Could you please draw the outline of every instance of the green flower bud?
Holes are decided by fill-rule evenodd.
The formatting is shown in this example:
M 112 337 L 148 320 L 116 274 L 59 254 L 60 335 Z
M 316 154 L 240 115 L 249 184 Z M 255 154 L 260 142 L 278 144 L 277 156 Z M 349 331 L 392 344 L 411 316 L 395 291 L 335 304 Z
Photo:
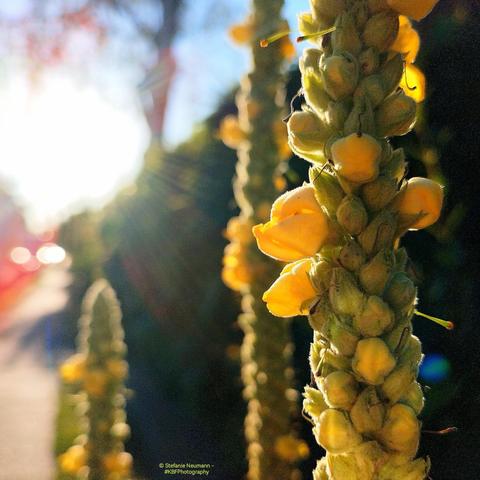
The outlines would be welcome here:
M 364 134 L 374 135 L 376 126 L 375 127 L 374 115 L 371 102 L 367 95 L 355 95 L 354 101 L 354 105 L 345 122 L 343 130 L 346 136 L 354 133 L 357 134 L 360 132 Z
M 393 12 L 385 11 L 386 12 L 381 12 L 374 15 L 368 20 L 365 26 L 362 37 L 365 44 L 370 47 L 376 47 L 380 53 L 381 52 L 388 50 L 390 46 L 394 41 L 397 36 L 399 28 L 399 22 L 398 15 Z
M 384 299 L 396 310 L 411 310 L 415 304 L 416 294 L 416 288 L 411 279 L 403 272 L 396 272 L 391 278 L 385 290 Z
M 363 185 L 362 190 L 362 198 L 365 204 L 370 211 L 376 212 L 388 205 L 398 192 L 397 183 L 394 179 L 381 174 L 378 178 L 373 181 Z
M 406 393 L 411 385 L 414 381 L 417 373 L 415 368 L 408 364 L 401 364 L 396 367 L 385 380 L 385 382 L 380 386 L 380 390 L 384 398 L 388 399 L 390 403 L 395 403 L 399 401 L 402 396 Z
M 323 118 L 324 112 L 327 108 L 330 101 L 330 98 L 325 91 L 323 85 L 320 73 L 320 61 L 322 53 L 319 49 L 309 48 L 304 51 L 300 60 L 300 69 L 302 73 L 302 85 L 305 98 L 308 104 L 320 118 Z
M 382 79 L 385 90 L 385 94 L 389 95 L 396 90 L 399 85 L 403 75 L 404 71 L 404 60 L 400 54 L 397 54 L 383 64 L 380 70 L 380 74 Z
M 295 154 L 309 161 L 316 162 L 325 162 L 324 151 L 325 141 L 330 137 L 331 132 L 327 126 L 323 124 L 316 114 L 310 111 L 296 111 L 290 117 L 287 124 L 288 132 L 288 142 Z
M 344 196 L 344 193 L 337 180 L 336 177 L 326 172 L 324 168 L 314 166 L 309 169 L 309 176 L 310 182 L 315 188 L 315 196 L 319 204 L 325 207 L 330 216 L 335 215 L 337 209 Z
M 388 97 L 384 101 L 378 108 L 375 115 L 377 130 L 378 135 L 383 137 L 392 136 L 399 136 L 407 134 L 414 126 L 416 119 L 416 102 L 410 97 L 404 94 L 403 90 L 399 90 Z
M 327 122 L 331 128 L 337 131 L 342 131 L 347 118 L 348 118 L 350 111 L 350 107 L 348 103 L 340 101 L 338 102 L 330 101 L 327 110 L 326 114 Z
M 349 195 L 344 197 L 337 210 L 336 213 L 338 223 L 349 233 L 352 235 L 357 235 L 364 230 L 368 221 L 368 215 L 362 201 L 357 197 L 353 195 Z
M 359 433 L 369 435 L 381 428 L 383 424 L 386 410 L 384 405 L 380 400 L 377 394 L 375 387 L 366 387 L 358 396 L 355 403 L 350 411 L 350 418 L 355 428 Z
M 412 327 L 410 322 L 404 320 L 396 325 L 395 328 L 382 337 L 385 342 L 391 351 L 397 352 L 401 349 L 408 338 L 408 334 L 412 331 Z
M 423 391 L 420 384 L 416 381 L 411 384 L 407 390 L 403 395 L 399 401 L 399 402 L 407 405 L 413 409 L 416 415 L 419 415 L 423 409 L 424 405 L 424 400 Z
M 315 305 L 308 317 L 308 321 L 310 325 L 313 330 L 321 332 L 324 327 L 325 323 L 331 318 L 332 313 L 327 297 L 322 296 L 318 302 Z
M 359 73 L 357 60 L 350 54 L 347 52 L 328 57 L 321 66 L 321 74 L 325 90 L 333 100 L 339 100 L 353 93 L 357 85 Z
M 367 338 L 359 341 L 352 361 L 352 368 L 354 372 L 359 378 L 363 382 L 373 385 L 380 385 L 388 374 L 393 370 L 396 364 L 395 359 L 386 344 L 380 338 Z
M 326 404 L 322 393 L 318 390 L 309 386 L 305 386 L 303 396 L 304 396 L 303 405 L 304 410 L 310 417 L 315 418 L 319 417 L 323 411 L 325 411 L 329 406 Z
M 331 347 L 333 351 L 341 355 L 347 356 L 351 356 L 354 354 L 359 338 L 354 329 L 338 318 L 334 316 L 324 330 L 324 334 L 330 341 Z
M 337 314 L 352 315 L 362 310 L 365 301 L 365 297 L 358 287 L 356 280 L 351 273 L 342 268 L 333 269 L 329 292 L 329 298 L 333 309 Z
M 352 54 L 357 55 L 361 52 L 362 44 L 355 22 L 355 20 L 351 13 L 345 12 L 337 17 L 335 24 L 336 29 L 332 34 L 331 40 L 334 53 L 345 51 L 351 52 Z
M 405 155 L 402 149 L 398 149 L 393 151 L 392 155 L 390 160 L 383 170 L 383 175 L 384 175 L 393 179 L 398 183 L 404 178 L 406 170 L 406 166 Z
M 322 350 L 324 349 L 321 344 L 316 342 L 310 343 L 309 362 L 310 368 L 314 375 L 317 375 L 320 367 L 323 360 L 323 356 Z
M 315 288 L 320 292 L 327 290 L 330 288 L 332 274 L 333 272 L 333 267 L 331 262 L 325 259 L 321 259 L 313 263 L 311 268 L 309 272 L 309 276 L 312 283 Z
M 375 295 L 382 295 L 388 280 L 393 270 L 395 263 L 395 257 L 391 249 L 382 249 L 367 263 L 362 267 L 359 273 L 359 280 L 361 285 L 368 294 Z
M 359 58 L 360 70 L 363 75 L 366 76 L 373 74 L 379 67 L 380 63 L 378 51 L 375 47 L 370 47 L 360 53 Z
M 361 81 L 355 92 L 355 97 L 361 96 L 365 96 L 369 99 L 371 104 L 374 109 L 383 101 L 386 96 L 385 90 L 381 76 L 377 74 L 373 74 L 365 77 Z
M 321 357 L 323 362 L 331 366 L 336 370 L 346 370 L 350 369 L 351 362 L 350 358 L 347 357 L 334 352 L 329 348 L 324 348 L 321 352 Z
M 378 252 L 384 248 L 391 248 L 395 237 L 396 227 L 396 222 L 394 214 L 385 210 L 380 211 L 357 238 L 362 247 L 369 256 Z
M 393 312 L 381 298 L 376 296 L 370 296 L 367 301 L 363 310 L 353 318 L 353 326 L 360 332 L 362 336 L 370 337 L 379 336 L 389 329 L 394 324 L 394 316 Z
M 321 460 L 317 461 L 316 467 L 314 471 L 312 472 L 313 474 L 313 480 L 329 480 L 329 478 L 327 472 L 326 458 L 324 456 Z
M 421 342 L 418 337 L 410 334 L 404 348 L 401 350 L 401 355 L 399 359 L 399 364 L 408 364 L 417 370 L 419 365 L 422 361 L 423 357 L 421 346 Z
M 367 5 L 363 2 L 357 2 L 352 5 L 352 10 L 356 24 L 359 29 L 363 29 L 370 15 L 368 9 Z
M 313 430 L 318 443 L 326 450 L 330 453 L 338 454 L 350 451 L 362 442 L 362 438 L 354 428 L 347 413 L 340 410 L 332 409 L 326 409 L 320 416 L 319 422 L 315 426 Z
M 379 441 L 389 449 L 413 457 L 417 451 L 418 447 L 420 431 L 420 423 L 417 418 L 414 411 L 406 405 L 398 403 L 391 407 L 387 413 L 386 419 L 384 424 L 378 435 Z
M 321 386 L 321 390 L 324 396 L 325 400 L 329 407 L 349 410 L 354 403 L 358 393 L 358 384 L 354 377 L 350 373 L 343 371 L 335 371 L 322 379 Z
M 412 461 L 408 461 L 399 465 L 392 461 L 382 465 L 378 473 L 378 480 L 423 480 L 427 478 L 430 467 L 430 463 L 429 459 L 425 460 L 420 458 Z
M 352 272 L 356 272 L 364 264 L 366 257 L 365 253 L 358 243 L 355 240 L 351 239 L 342 248 L 339 255 L 339 262 L 343 267 Z
M 346 8 L 346 0 L 310 0 L 311 8 L 313 12 L 314 17 L 318 15 L 332 18 L 336 17 L 342 13 Z

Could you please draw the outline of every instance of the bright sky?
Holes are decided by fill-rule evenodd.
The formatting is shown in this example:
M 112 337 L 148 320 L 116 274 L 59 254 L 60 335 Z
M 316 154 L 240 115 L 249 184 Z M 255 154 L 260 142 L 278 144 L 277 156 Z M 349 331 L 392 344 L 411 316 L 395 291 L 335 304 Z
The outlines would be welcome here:
M 30 225 L 38 230 L 48 226 L 87 206 L 99 207 L 111 198 L 120 187 L 129 183 L 141 167 L 143 155 L 149 140 L 149 133 L 135 89 L 140 79 L 137 74 L 99 61 L 98 73 L 102 86 L 91 80 L 81 82 L 66 70 L 45 73 L 42 81 L 33 92 L 31 86 L 19 73 L 0 76 L 0 176 L 10 184 L 25 212 Z M 227 25 L 245 18 L 249 2 L 245 0 L 230 0 L 225 4 L 229 13 L 224 18 L 220 10 L 214 20 L 204 7 L 209 4 L 191 0 L 184 21 L 186 27 L 176 41 L 174 48 L 178 64 L 177 76 L 170 96 L 165 135 L 167 145 L 172 146 L 187 138 L 196 124 L 212 112 L 221 96 L 233 86 L 248 68 L 248 56 L 246 51 L 231 44 L 226 33 Z M 287 0 L 286 15 L 295 28 L 295 13 L 308 7 L 308 0 Z M 197 24 L 203 19 L 204 26 Z

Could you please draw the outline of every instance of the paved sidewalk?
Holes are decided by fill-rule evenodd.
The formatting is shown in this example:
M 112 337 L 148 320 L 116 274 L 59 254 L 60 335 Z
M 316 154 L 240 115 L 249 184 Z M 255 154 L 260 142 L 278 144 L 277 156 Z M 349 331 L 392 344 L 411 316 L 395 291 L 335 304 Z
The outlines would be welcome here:
M 53 359 L 49 350 L 51 342 L 51 316 L 61 311 L 67 300 L 66 287 L 70 281 L 68 273 L 60 267 L 51 267 L 42 273 L 39 279 L 10 311 L 0 314 L 0 480 L 52 480 L 54 475 L 54 462 L 52 451 L 57 399 L 57 382 Z

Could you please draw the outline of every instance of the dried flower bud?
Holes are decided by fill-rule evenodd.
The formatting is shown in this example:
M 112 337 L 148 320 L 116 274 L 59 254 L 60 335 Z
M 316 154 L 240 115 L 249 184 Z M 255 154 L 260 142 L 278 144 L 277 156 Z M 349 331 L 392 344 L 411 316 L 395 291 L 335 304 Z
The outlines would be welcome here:
M 399 13 L 408 17 L 412 18 L 417 21 L 421 20 L 429 14 L 436 4 L 437 4 L 438 0 L 386 0 L 389 7 Z
M 324 162 L 324 147 L 326 140 L 330 137 L 332 133 L 327 125 L 323 124 L 315 113 L 308 111 L 297 111 L 289 118 L 287 126 L 288 130 L 288 142 L 295 154 L 309 161 L 316 162 Z
M 358 83 L 359 72 L 357 59 L 348 53 L 343 53 L 326 58 L 320 69 L 324 87 L 326 91 L 332 99 L 339 100 L 353 93 Z
M 353 133 L 334 142 L 331 148 L 331 152 L 336 171 L 347 180 L 357 183 L 366 183 L 375 179 L 378 175 L 378 167 L 381 150 L 379 143 L 369 135 L 360 135 Z
M 335 24 L 336 29 L 332 34 L 332 45 L 334 53 L 338 52 L 347 51 L 357 55 L 361 52 L 362 44 L 355 22 L 355 20 L 350 12 L 345 12 L 337 17 Z
M 423 391 L 420 384 L 415 381 L 409 387 L 404 393 L 399 402 L 407 405 L 413 409 L 416 415 L 419 415 L 423 409 L 424 405 L 424 400 Z
M 366 387 L 358 396 L 355 403 L 350 411 L 350 418 L 355 428 L 359 433 L 368 435 L 378 430 L 382 427 L 385 416 L 385 407 L 378 397 L 375 387 Z
M 346 8 L 346 4 L 345 0 L 310 0 L 311 7 L 313 12 L 314 16 L 318 15 L 332 18 L 336 17 L 342 13 Z
M 398 403 L 391 407 L 387 414 L 385 422 L 378 436 L 381 443 L 391 450 L 407 455 L 414 456 L 418 448 L 420 429 L 420 424 L 413 410 L 406 405 Z
M 342 201 L 338 207 L 336 214 L 338 223 L 349 233 L 352 235 L 357 235 L 363 231 L 368 222 L 368 216 L 362 201 L 358 197 L 351 195 L 347 195 Z
M 313 418 L 316 418 L 320 416 L 322 412 L 329 408 L 325 401 L 322 393 L 318 390 L 309 386 L 305 386 L 304 392 L 303 394 L 304 398 L 303 403 L 303 408 L 308 415 Z
M 369 295 L 382 295 L 388 280 L 395 264 L 395 257 L 391 249 L 382 249 L 367 263 L 362 267 L 359 273 L 359 280 L 361 285 Z
M 344 193 L 337 180 L 334 176 L 325 171 L 322 167 L 314 167 L 316 166 L 310 168 L 309 173 L 310 183 L 314 186 L 315 192 L 315 196 L 319 204 L 324 206 L 328 213 L 332 216 L 334 215 L 344 195 Z
M 362 442 L 362 438 L 354 428 L 350 421 L 347 413 L 334 409 L 326 409 L 321 415 L 319 421 L 314 428 L 314 433 L 318 443 L 330 453 L 338 454 L 350 451 Z
M 396 363 L 395 359 L 386 344 L 380 338 L 367 338 L 359 341 L 352 362 L 352 368 L 362 381 L 372 385 L 380 385 L 388 374 L 392 371 Z
M 358 393 L 358 384 L 354 377 L 350 373 L 343 371 L 336 371 L 323 378 L 321 384 L 321 390 L 328 405 L 333 408 L 339 408 L 345 410 L 349 410 L 354 403 Z
M 365 253 L 358 243 L 355 240 L 351 239 L 342 248 L 339 255 L 339 263 L 345 268 L 350 271 L 355 272 L 364 264 L 366 257 Z
M 396 227 L 396 221 L 394 215 L 390 211 L 383 210 L 378 213 L 365 229 L 358 237 L 358 241 L 367 254 L 369 256 L 378 252 L 384 248 L 391 248 L 395 237 Z
M 367 301 L 364 308 L 361 312 L 354 316 L 353 321 L 353 326 L 360 332 L 362 336 L 371 337 L 377 336 L 382 334 L 392 326 L 394 321 L 394 315 L 392 311 L 384 301 L 380 297 L 374 296 L 370 296 Z
M 342 268 L 334 268 L 332 274 L 331 282 L 329 290 L 329 298 L 333 309 L 337 314 L 352 315 L 362 310 L 365 301 L 365 297 L 358 287 L 356 280 L 351 273 Z
M 381 174 L 377 179 L 362 186 L 362 199 L 369 210 L 376 212 L 385 207 L 394 197 L 398 192 L 397 184 L 396 180 Z
M 372 16 L 367 22 L 363 34 L 363 40 L 366 45 L 370 47 L 376 47 L 381 52 L 389 49 L 390 46 L 394 41 L 398 34 L 399 24 L 398 15 L 392 12 L 382 11 Z
M 416 296 L 416 289 L 411 279 L 403 272 L 396 272 L 390 280 L 386 288 L 384 298 L 395 310 L 402 310 L 405 308 L 411 309 L 414 304 Z
M 416 104 L 414 100 L 406 95 L 401 90 L 389 96 L 377 109 L 375 117 L 378 135 L 383 137 L 392 136 L 399 136 L 407 134 L 414 126 L 416 119 Z

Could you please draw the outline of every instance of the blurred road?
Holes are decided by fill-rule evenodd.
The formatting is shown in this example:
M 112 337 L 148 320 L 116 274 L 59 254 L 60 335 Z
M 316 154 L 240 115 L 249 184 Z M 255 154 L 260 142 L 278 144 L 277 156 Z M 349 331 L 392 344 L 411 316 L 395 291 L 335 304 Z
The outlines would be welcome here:
M 70 281 L 68 273 L 61 267 L 49 267 L 40 274 L 38 278 L 20 298 L 19 302 L 8 311 L 0 312 L 0 480 L 52 480 L 54 475 L 54 462 L 52 451 L 57 400 L 57 382 L 52 351 L 52 319 L 57 317 L 67 301 L 66 287 Z

